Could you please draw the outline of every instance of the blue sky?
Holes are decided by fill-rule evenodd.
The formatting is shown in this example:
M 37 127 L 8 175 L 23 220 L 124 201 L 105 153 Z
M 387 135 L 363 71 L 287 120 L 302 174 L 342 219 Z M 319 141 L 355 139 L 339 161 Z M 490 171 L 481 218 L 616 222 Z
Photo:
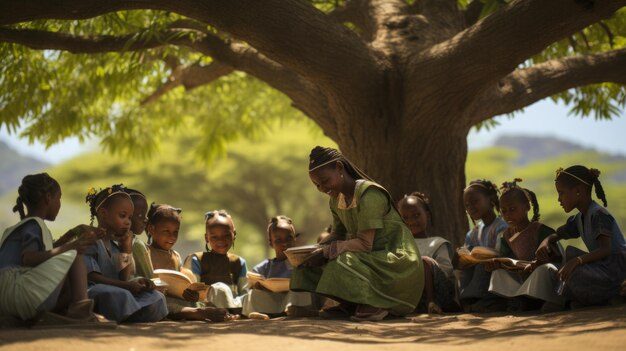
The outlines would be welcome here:
M 581 118 L 568 115 L 568 108 L 561 104 L 556 104 L 549 100 L 543 100 L 527 108 L 512 119 L 503 116 L 497 118 L 500 125 L 488 131 L 472 131 L 468 137 L 469 149 L 475 149 L 490 146 L 499 135 L 517 135 L 554 136 L 602 151 L 614 154 L 626 154 L 626 115 L 624 111 L 620 118 L 616 118 L 610 121 L 597 121 L 592 118 Z M 9 135 L 5 128 L 0 128 L 0 138 L 22 154 L 31 156 L 48 162 L 57 163 L 70 158 L 80 153 L 97 148 L 97 143 L 93 141 L 81 145 L 76 138 L 69 138 L 64 142 L 46 149 L 41 143 L 31 144 L 15 135 Z

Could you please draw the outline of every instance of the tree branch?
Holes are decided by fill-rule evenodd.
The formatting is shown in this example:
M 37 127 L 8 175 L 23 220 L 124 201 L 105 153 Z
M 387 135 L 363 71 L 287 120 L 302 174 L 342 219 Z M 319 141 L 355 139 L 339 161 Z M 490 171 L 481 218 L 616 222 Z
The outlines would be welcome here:
M 263 0 L 180 0 L 176 1 L 164 0 L 24 0 L 17 1 L 0 0 L 0 24 L 10 24 L 39 19 L 83 19 L 115 11 L 131 9 L 147 9 L 171 11 L 210 25 L 248 43 L 273 61 L 307 79 L 329 92 L 339 96 L 348 89 L 354 92 L 354 100 L 358 101 L 367 96 L 373 87 L 380 87 L 382 83 L 381 55 L 372 50 L 353 32 L 336 22 L 331 20 L 322 12 L 303 1 Z
M 141 103 L 142 106 L 153 102 L 169 91 L 181 85 L 187 90 L 191 90 L 195 88 L 209 83 L 223 76 L 230 74 L 234 69 L 230 66 L 215 61 L 210 64 L 205 66 L 199 64 L 185 65 L 179 65 L 173 68 L 168 81 L 154 91 L 154 93 L 144 99 Z M 171 60 L 168 65 L 172 65 Z
M 121 36 L 99 35 L 101 36 L 76 36 L 63 33 L 29 29 L 11 29 L 0 26 L 0 42 L 13 43 L 20 44 L 35 50 L 61 50 L 73 53 L 97 53 L 110 52 L 133 51 L 155 48 L 172 43 L 176 43 L 181 37 L 181 30 L 173 29 L 165 30 L 158 35 L 147 38 L 141 38 L 142 32 Z
M 474 124 L 502 114 L 510 113 L 545 98 L 572 88 L 593 84 L 608 82 L 626 85 L 626 48 L 597 54 L 585 55 L 579 55 L 545 62 L 526 69 L 517 70 L 501 80 L 499 84 L 482 95 L 479 99 L 475 101 L 470 109 L 470 114 L 475 116 Z
M 459 80 L 467 83 L 463 86 L 458 89 L 475 89 L 504 77 L 515 69 L 517 65 L 539 52 L 549 45 L 602 19 L 610 16 L 617 10 L 626 4 L 626 0 L 595 0 L 589 5 L 580 1 L 566 0 L 514 0 L 509 4 L 448 40 L 433 47 L 425 56 L 443 58 L 437 63 L 440 69 L 434 68 L 433 75 L 442 74 L 441 70 L 447 70 L 449 74 L 458 74 Z M 451 64 L 459 61 L 460 56 L 466 65 Z M 450 64 L 444 64 L 447 59 Z

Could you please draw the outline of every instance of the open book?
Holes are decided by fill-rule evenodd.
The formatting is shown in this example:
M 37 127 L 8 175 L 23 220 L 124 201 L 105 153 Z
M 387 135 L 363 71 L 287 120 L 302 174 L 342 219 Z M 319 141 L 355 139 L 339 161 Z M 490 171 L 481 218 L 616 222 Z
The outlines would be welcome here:
M 321 247 L 318 245 L 308 245 L 304 246 L 301 246 L 289 248 L 284 251 L 290 264 L 295 268 L 303 263 L 310 257 L 311 253 Z
M 501 264 L 501 268 L 511 271 L 516 271 L 523 270 L 527 267 L 533 263 L 529 261 L 528 261 L 512 259 L 510 258 L 502 257 L 500 258 L 496 258 L 495 260 L 499 262 Z
M 529 261 L 517 260 L 505 257 L 501 257 L 499 252 L 491 248 L 476 246 L 471 251 L 463 247 L 457 250 L 458 258 L 458 267 L 462 269 L 470 267 L 480 263 L 484 263 L 493 260 L 498 261 L 503 269 L 512 270 L 512 271 L 525 269 L 525 268 L 532 263 Z
M 290 278 L 267 278 L 260 274 L 252 272 L 247 272 L 248 286 L 253 288 L 257 283 L 268 290 L 274 292 L 285 292 L 289 291 Z
M 486 262 L 501 255 L 499 252 L 493 249 L 487 247 L 475 246 L 471 251 L 464 247 L 457 249 L 457 252 L 459 264 L 458 264 L 461 269 L 470 267 L 477 264 Z
M 188 289 L 199 292 L 200 301 L 205 301 L 206 299 L 209 286 L 204 283 L 195 282 L 188 276 L 178 271 L 165 269 L 156 269 L 153 274 L 157 275 L 161 282 L 167 283 L 166 292 L 167 295 L 183 299 L 183 290 Z

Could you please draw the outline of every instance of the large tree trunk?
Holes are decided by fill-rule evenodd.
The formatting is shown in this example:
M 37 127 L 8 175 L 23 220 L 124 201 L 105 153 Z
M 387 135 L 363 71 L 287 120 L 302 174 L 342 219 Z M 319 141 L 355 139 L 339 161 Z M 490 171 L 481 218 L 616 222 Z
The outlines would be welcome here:
M 421 120 L 420 128 L 415 130 L 393 125 L 394 118 L 379 119 L 376 115 L 361 116 L 362 123 L 353 126 L 348 141 L 338 140 L 338 145 L 348 158 L 375 180 L 388 189 L 396 202 L 406 194 L 416 191 L 423 192 L 429 197 L 433 220 L 429 235 L 441 236 L 448 239 L 456 246 L 462 245 L 468 224 L 463 205 L 462 196 L 465 185 L 465 163 L 467 155 L 467 128 L 461 123 L 443 128 L 439 120 L 425 114 L 411 117 Z

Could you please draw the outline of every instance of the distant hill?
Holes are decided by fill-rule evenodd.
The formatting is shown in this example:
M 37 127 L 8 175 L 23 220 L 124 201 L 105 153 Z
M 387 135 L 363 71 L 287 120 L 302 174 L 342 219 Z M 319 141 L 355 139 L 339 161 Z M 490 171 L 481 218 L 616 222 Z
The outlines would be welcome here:
M 578 152 L 598 152 L 595 149 L 582 146 L 582 145 L 567 141 L 554 137 L 543 137 L 519 135 L 504 135 L 497 138 L 494 143 L 494 147 L 502 147 L 517 150 L 519 155 L 515 162 L 518 165 L 525 165 L 537 161 L 541 161 L 546 159 L 558 157 L 562 155 Z M 614 155 L 602 154 L 603 159 L 608 162 L 613 161 L 622 161 L 626 160 L 626 156 L 622 155 Z M 626 182 L 626 174 L 624 179 Z
M 49 164 L 30 157 L 21 155 L 2 141 L 0 141 L 0 195 L 6 194 L 8 192 L 15 191 L 21 182 L 24 175 L 42 171 L 50 166 Z

